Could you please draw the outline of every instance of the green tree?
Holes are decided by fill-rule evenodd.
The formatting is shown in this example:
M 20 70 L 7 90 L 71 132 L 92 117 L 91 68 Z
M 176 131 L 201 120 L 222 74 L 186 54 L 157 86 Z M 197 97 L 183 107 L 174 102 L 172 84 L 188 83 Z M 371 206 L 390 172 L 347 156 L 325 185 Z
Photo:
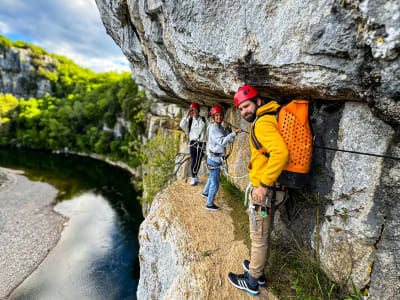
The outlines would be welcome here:
M 142 162 L 143 161 L 146 172 L 143 176 L 143 186 L 145 191 L 143 201 L 150 203 L 157 193 L 166 187 L 169 183 L 173 181 L 175 177 L 174 171 L 176 158 L 179 150 L 179 138 L 180 133 L 178 132 L 171 136 L 158 135 L 142 146 L 141 146 L 139 151 Z

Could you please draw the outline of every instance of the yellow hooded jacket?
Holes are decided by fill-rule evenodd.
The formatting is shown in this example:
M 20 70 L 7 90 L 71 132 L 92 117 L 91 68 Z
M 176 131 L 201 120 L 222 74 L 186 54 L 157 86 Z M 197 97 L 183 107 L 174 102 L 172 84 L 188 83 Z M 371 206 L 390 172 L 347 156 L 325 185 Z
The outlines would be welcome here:
M 288 148 L 279 132 L 277 120 L 275 115 L 265 115 L 257 120 L 255 126 L 255 135 L 262 146 L 270 156 L 269 158 L 259 152 L 253 145 L 250 136 L 251 154 L 251 159 L 248 165 L 249 173 L 249 178 L 253 186 L 258 186 L 262 183 L 267 186 L 272 186 L 277 180 L 288 161 Z M 258 108 L 256 112 L 257 116 L 266 112 L 271 112 L 275 111 L 279 108 L 279 104 L 275 101 L 271 101 L 266 104 Z

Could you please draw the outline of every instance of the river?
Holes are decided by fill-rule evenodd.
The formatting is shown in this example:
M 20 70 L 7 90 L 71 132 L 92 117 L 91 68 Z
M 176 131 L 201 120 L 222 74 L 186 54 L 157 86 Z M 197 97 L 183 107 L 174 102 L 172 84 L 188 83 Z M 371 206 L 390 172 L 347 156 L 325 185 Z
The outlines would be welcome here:
M 59 191 L 54 203 L 54 210 L 69 218 L 59 241 L 39 267 L 11 294 L 10 299 L 136 299 L 136 290 L 139 278 L 138 245 L 137 239 L 139 226 L 142 220 L 141 209 L 136 193 L 131 183 L 131 177 L 128 172 L 100 161 L 71 155 L 53 154 L 46 152 L 15 149 L 0 149 L 0 167 L 22 170 L 29 179 L 43 181 L 55 186 Z

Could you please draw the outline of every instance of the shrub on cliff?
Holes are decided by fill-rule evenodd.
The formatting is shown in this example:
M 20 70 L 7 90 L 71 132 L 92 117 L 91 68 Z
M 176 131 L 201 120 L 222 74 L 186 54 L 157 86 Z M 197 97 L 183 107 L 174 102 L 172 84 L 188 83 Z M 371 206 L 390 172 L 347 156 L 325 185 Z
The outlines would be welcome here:
M 143 145 L 139 147 L 139 154 L 143 164 L 143 179 L 142 186 L 144 190 L 142 201 L 151 202 L 155 195 L 163 189 L 175 179 L 175 174 L 176 158 L 179 151 L 180 132 L 177 132 L 171 136 L 167 136 L 159 134 Z

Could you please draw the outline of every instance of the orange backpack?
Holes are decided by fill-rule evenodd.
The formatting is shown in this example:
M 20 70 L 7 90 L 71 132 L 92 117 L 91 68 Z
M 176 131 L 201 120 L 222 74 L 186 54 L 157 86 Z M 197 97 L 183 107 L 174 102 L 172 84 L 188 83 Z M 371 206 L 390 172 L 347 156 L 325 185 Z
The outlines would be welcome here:
M 305 100 L 293 100 L 288 104 L 279 108 L 278 111 L 265 113 L 258 116 L 254 122 L 251 129 L 251 138 L 253 146 L 261 153 L 269 158 L 269 155 L 256 138 L 254 128 L 257 120 L 265 115 L 277 115 L 278 129 L 288 148 L 289 154 L 289 160 L 283 171 L 278 179 L 279 183 L 290 188 L 303 188 L 309 180 L 309 173 L 311 164 L 313 149 L 313 135 L 308 116 L 308 107 L 309 101 Z

